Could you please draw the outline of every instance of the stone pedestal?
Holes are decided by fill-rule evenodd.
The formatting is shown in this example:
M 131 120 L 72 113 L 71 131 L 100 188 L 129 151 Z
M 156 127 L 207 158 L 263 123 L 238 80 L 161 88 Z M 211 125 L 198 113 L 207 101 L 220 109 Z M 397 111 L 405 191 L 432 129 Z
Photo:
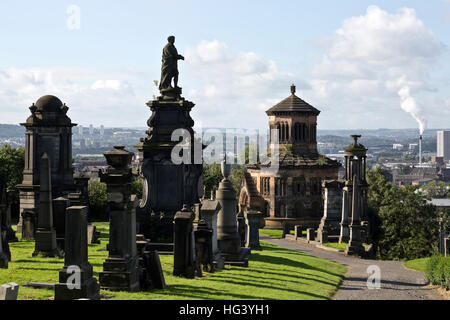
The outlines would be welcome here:
M 327 180 L 322 182 L 322 186 L 324 201 L 324 212 L 318 230 L 318 238 L 321 238 L 324 231 L 327 235 L 336 236 L 340 235 L 340 230 L 341 228 L 340 224 L 342 219 L 342 189 L 344 185 L 344 182 L 333 180 Z
M 5 284 L 0 286 L 0 301 L 16 301 L 18 297 L 19 285 L 15 283 L 8 283 L 10 284 Z
M 359 188 L 356 176 L 354 176 L 353 181 L 352 207 L 352 214 L 351 221 L 349 226 L 350 232 L 350 237 L 348 246 L 344 253 L 347 255 L 364 256 L 365 250 L 364 246 L 362 245 L 361 236 L 361 227 L 362 229 L 360 218 L 360 203 Z
M 248 257 L 250 253 L 250 249 L 241 247 L 241 239 L 238 232 L 237 217 L 237 203 L 235 191 L 231 182 L 228 178 L 231 172 L 231 166 L 222 162 L 222 172 L 224 179 L 219 183 L 219 188 L 216 192 L 216 198 L 221 206 L 218 216 L 217 227 L 217 232 L 218 246 L 225 261 L 225 264 L 248 267 Z
M 245 212 L 245 216 L 247 228 L 246 244 L 245 246 L 253 250 L 261 250 L 261 248 L 259 240 L 259 234 L 260 220 L 262 215 L 261 212 L 250 210 L 249 210 Z
M 139 276 L 140 270 L 136 244 L 136 210 L 137 200 L 135 195 L 131 196 L 131 183 L 133 179 L 130 166 L 132 155 L 133 154 L 125 150 L 123 146 L 116 146 L 113 151 L 106 152 L 105 155 L 108 165 L 106 172 L 100 172 L 100 180 L 107 184 L 108 200 L 110 204 L 110 232 L 109 243 L 107 247 L 109 255 L 103 265 L 103 270 L 99 275 L 99 279 L 101 287 L 108 290 L 117 291 L 128 291 L 132 292 L 139 291 Z
M 217 232 L 217 216 L 221 208 L 220 203 L 216 200 L 203 200 L 201 208 L 201 218 L 205 221 L 208 226 L 208 228 L 212 230 L 212 246 L 215 268 L 217 270 L 222 270 L 224 267 L 224 262 L 222 256 L 218 247 Z
M 348 243 L 349 237 L 350 236 L 348 224 L 349 214 L 349 196 L 351 193 L 349 192 L 349 188 L 350 187 L 346 186 L 343 188 L 342 203 L 342 218 L 340 224 L 340 230 L 339 243 Z
M 195 246 L 196 260 L 198 265 L 204 269 L 202 270 L 211 273 L 215 271 L 214 259 L 212 243 L 212 238 L 213 230 L 209 228 L 207 223 L 204 220 L 200 220 L 197 224 L 194 229 L 195 242 Z
M 196 215 L 185 205 L 182 210 L 177 212 L 174 219 L 174 264 L 173 275 L 188 278 L 194 278 L 196 273 L 195 246 L 193 230 L 193 222 Z
M 23 211 L 21 215 L 23 224 L 22 231 L 22 240 L 24 240 L 31 241 L 35 239 L 36 225 L 36 215 L 33 210 L 27 209 Z
M 21 184 L 17 186 L 20 192 L 20 214 L 26 209 L 30 209 L 39 212 L 40 159 L 44 153 L 47 153 L 50 160 L 52 187 L 52 195 L 56 198 L 66 194 L 75 188 L 73 181 L 72 152 L 72 127 L 76 126 L 67 115 L 69 108 L 56 97 L 48 95 L 42 97 L 34 104 L 30 108 L 31 114 L 27 119 L 25 123 L 20 124 L 25 127 L 25 164 L 23 174 L 23 180 Z M 22 232 L 22 222 L 20 219 L 17 229 L 18 234 Z
M 243 213 L 239 212 L 237 215 L 238 227 L 238 232 L 240 236 L 241 243 L 241 247 L 245 247 L 246 246 L 247 238 L 247 232 L 248 226 L 247 226 L 245 217 Z
M 312 228 L 308 228 L 306 231 L 306 237 L 307 241 L 315 241 L 315 230 Z
M 327 230 L 322 229 L 321 231 L 319 228 L 317 235 L 317 241 L 321 243 L 321 244 L 329 242 L 328 235 L 328 234 Z
M 55 229 L 58 248 L 62 249 L 66 247 L 64 242 L 65 236 L 66 214 L 66 210 L 69 206 L 69 202 L 67 198 L 63 197 L 60 197 L 53 200 L 53 221 Z
M 100 297 L 99 291 L 100 289 L 96 279 L 93 276 L 93 266 L 89 264 L 88 259 L 87 230 L 87 220 L 88 210 L 86 206 L 67 207 L 65 234 L 65 260 L 63 269 L 59 273 L 59 283 L 55 285 L 55 300 L 70 300 L 83 299 L 98 300 Z M 79 282 L 77 286 L 73 287 L 73 282 L 70 278 L 77 278 L 77 274 Z
M 199 202 L 199 185 L 203 167 L 200 159 L 194 159 L 194 122 L 190 115 L 190 111 L 195 105 L 191 102 L 177 95 L 166 95 L 146 103 L 153 113 L 147 123 L 149 127 L 147 134 L 135 148 L 139 150 L 140 172 L 144 182 L 143 196 L 139 205 L 145 213 L 140 215 L 139 226 L 142 234 L 153 242 L 173 242 L 173 219 L 176 212 L 182 209 L 184 204 L 190 207 Z M 181 141 L 172 141 L 172 134 L 179 129 L 183 130 L 185 134 L 183 147 L 178 150 L 184 157 L 182 163 L 172 163 L 172 153 L 174 149 Z M 154 223 L 150 222 L 152 213 L 156 217 L 160 217 L 157 228 L 153 228 Z M 200 145 L 197 153 L 201 155 L 202 146 Z
M 0 268 L 7 269 L 8 267 L 9 258 L 7 254 L 3 251 L 3 233 L 0 224 Z M 0 219 L 1 217 L 1 212 L 0 214 Z
M 56 237 L 56 232 L 53 226 L 53 216 L 52 193 L 52 189 L 50 167 L 50 159 L 45 152 L 41 159 L 40 172 L 40 186 L 39 193 L 40 197 L 39 206 L 38 222 L 35 237 L 35 250 L 32 256 L 40 255 L 46 257 L 60 257 L 62 254 L 60 250 L 57 246 Z
M 444 239 L 444 252 L 445 252 L 444 256 L 450 256 L 450 236 L 445 238 Z
M 294 228 L 294 237 L 297 241 L 297 239 L 302 237 L 303 236 L 302 231 L 303 233 L 303 227 L 298 225 L 297 224 Z

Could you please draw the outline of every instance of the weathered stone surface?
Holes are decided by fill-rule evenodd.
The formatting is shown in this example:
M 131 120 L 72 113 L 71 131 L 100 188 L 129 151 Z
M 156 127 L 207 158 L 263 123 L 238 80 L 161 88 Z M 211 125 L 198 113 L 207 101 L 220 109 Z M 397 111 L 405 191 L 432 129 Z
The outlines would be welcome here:
M 113 291 L 140 291 L 139 279 L 140 269 L 136 243 L 136 213 L 137 199 L 135 195 L 131 195 L 131 183 L 133 178 L 130 166 L 132 155 L 133 154 L 125 150 L 123 146 L 116 146 L 113 150 L 105 153 L 108 165 L 106 172 L 100 172 L 100 178 L 102 182 L 106 183 L 108 193 L 121 193 L 123 200 L 110 202 L 110 234 L 108 248 L 109 255 L 103 265 L 103 270 L 99 275 L 99 279 L 101 287 Z
M 214 272 L 215 270 L 213 249 L 212 240 L 213 230 L 209 228 L 207 222 L 201 219 L 197 224 L 194 229 L 195 241 L 195 245 L 196 259 L 198 264 L 202 267 L 204 271 L 209 272 Z
M 208 228 L 212 230 L 212 247 L 214 259 L 215 269 L 218 270 L 222 270 L 224 266 L 224 262 L 222 256 L 218 247 L 217 232 L 217 216 L 221 208 L 220 203 L 216 200 L 210 200 L 204 199 L 206 200 L 202 200 L 201 213 L 201 218 L 205 221 L 208 226 Z
M 308 228 L 306 231 L 306 237 L 307 241 L 315 241 L 315 230 L 312 228 Z
M 294 235 L 295 239 L 301 238 L 303 236 L 302 231 L 303 233 L 303 227 L 299 225 L 296 225 L 294 228 Z
M 100 298 L 100 288 L 96 280 L 93 276 L 93 270 L 92 266 L 88 261 L 87 226 L 88 209 L 84 206 L 75 206 L 67 208 L 65 233 L 65 256 L 64 267 L 59 273 L 59 283 L 55 285 L 55 300 L 72 300 L 86 298 L 84 299 L 97 300 Z M 79 287 L 71 287 L 72 283 L 69 279 L 74 276 L 74 272 L 79 275 Z
M 188 278 L 194 278 L 196 274 L 197 269 L 195 255 L 195 243 L 193 231 L 193 223 L 195 216 L 193 212 L 185 205 L 182 210 L 177 212 L 174 219 L 174 264 L 173 275 Z
M 100 236 L 100 232 L 98 230 L 97 232 L 96 226 L 92 225 L 88 225 L 87 228 L 87 234 L 88 244 L 100 244 L 100 239 L 99 241 Z
M 75 126 L 67 115 L 68 107 L 60 101 L 57 97 L 51 96 L 43 96 L 34 104 L 30 108 L 31 114 L 25 123 L 20 124 L 26 128 L 25 137 L 25 165 L 23 173 L 23 181 L 18 187 L 20 194 L 20 214 L 26 209 L 34 210 L 37 214 L 39 205 L 40 165 L 40 160 L 43 154 L 47 153 L 51 161 L 52 194 L 56 198 L 62 196 L 75 188 L 73 181 L 72 152 L 72 127 Z M 17 232 L 22 233 L 22 221 L 18 221 Z
M 151 283 L 152 288 L 157 289 L 165 289 L 166 287 L 165 279 L 160 260 L 158 251 L 157 250 L 153 251 L 144 251 L 144 263 L 148 273 Z
M 446 237 L 445 239 L 444 237 L 444 244 L 445 252 L 445 256 L 450 256 L 450 237 Z
M 245 216 L 247 228 L 247 234 L 246 238 L 247 240 L 245 246 L 253 250 L 261 250 L 261 248 L 259 240 L 259 234 L 260 222 L 262 214 L 260 212 L 256 211 L 249 210 L 245 212 Z
M 25 209 L 22 213 L 21 215 L 23 224 L 22 231 L 22 240 L 26 240 L 30 241 L 35 239 L 36 225 L 36 215 L 34 211 L 30 209 Z
M 19 285 L 15 283 L 11 282 L 13 283 L 5 284 L 0 286 L 0 301 L 10 301 L 17 300 L 19 288 Z
M 230 264 L 239 266 L 248 267 L 248 257 L 250 253 L 250 249 L 241 247 L 241 239 L 238 230 L 237 222 L 236 197 L 235 191 L 231 182 L 228 178 L 230 171 L 230 165 L 223 162 L 222 165 L 222 172 L 224 179 L 219 183 L 219 188 L 216 192 L 216 198 L 219 202 L 221 206 L 218 216 L 217 226 L 218 238 L 218 245 L 226 264 Z
M 60 249 L 66 248 L 65 247 L 64 241 L 65 237 L 65 228 L 66 210 L 69 206 L 69 200 L 64 197 L 60 197 L 53 200 L 53 221 L 56 234 L 57 244 Z
M 322 182 L 322 189 L 324 201 L 324 209 L 323 216 L 320 223 L 318 230 L 318 238 L 321 243 L 322 237 L 326 239 L 328 235 L 332 236 L 336 236 L 340 235 L 340 231 L 341 227 L 340 224 L 342 220 L 342 190 L 344 186 L 344 182 L 335 180 L 326 180 Z
M 32 256 L 40 255 L 46 257 L 61 257 L 61 251 L 57 248 L 56 236 L 56 232 L 53 226 L 52 183 L 51 185 L 50 160 L 48 156 L 45 152 L 41 159 L 40 172 L 39 207 L 38 222 L 35 237 L 35 250 Z

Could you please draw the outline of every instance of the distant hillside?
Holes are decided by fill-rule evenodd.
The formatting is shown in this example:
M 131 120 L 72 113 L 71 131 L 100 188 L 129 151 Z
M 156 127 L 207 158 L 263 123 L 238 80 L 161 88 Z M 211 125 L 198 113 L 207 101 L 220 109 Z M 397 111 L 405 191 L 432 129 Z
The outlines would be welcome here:
M 25 128 L 19 125 L 1 124 L 0 125 L 0 138 L 22 137 L 23 137 L 25 133 Z

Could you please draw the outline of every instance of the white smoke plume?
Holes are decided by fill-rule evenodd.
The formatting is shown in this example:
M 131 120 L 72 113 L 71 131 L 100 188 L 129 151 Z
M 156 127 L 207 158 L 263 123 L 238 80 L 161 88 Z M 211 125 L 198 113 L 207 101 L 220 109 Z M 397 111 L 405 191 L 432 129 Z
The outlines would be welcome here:
M 418 122 L 419 126 L 420 134 L 422 135 L 426 127 L 427 122 L 425 118 L 422 114 L 422 109 L 416 101 L 411 95 L 409 86 L 404 85 L 398 92 L 399 97 L 400 95 L 401 103 L 401 108 L 406 112 L 412 115 L 413 118 Z

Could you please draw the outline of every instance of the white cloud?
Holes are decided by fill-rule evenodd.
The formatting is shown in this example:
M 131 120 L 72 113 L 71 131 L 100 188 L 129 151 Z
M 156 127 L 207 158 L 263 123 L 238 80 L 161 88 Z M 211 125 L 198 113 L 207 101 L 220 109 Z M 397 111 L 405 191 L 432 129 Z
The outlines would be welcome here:
M 361 127 L 386 126 L 409 127 L 412 123 L 406 114 L 399 121 L 401 102 L 398 92 L 402 87 L 407 86 L 412 96 L 424 97 L 428 93 L 436 90 L 429 78 L 430 70 L 437 65 L 445 47 L 417 16 L 415 9 L 403 8 L 394 13 L 390 13 L 375 6 L 370 6 L 364 15 L 346 19 L 329 40 L 323 59 L 311 68 L 312 102 L 327 106 L 326 112 L 321 116 L 326 119 L 328 127 Z M 376 114 L 384 114 L 385 121 L 378 123 L 374 121 Z M 336 123 L 333 113 L 339 111 L 342 116 L 341 123 Z M 424 114 L 415 114 L 415 118 L 425 119 Z M 353 116 L 355 112 L 360 115 L 357 119 Z M 420 112 L 421 108 L 417 105 L 416 112 Z

